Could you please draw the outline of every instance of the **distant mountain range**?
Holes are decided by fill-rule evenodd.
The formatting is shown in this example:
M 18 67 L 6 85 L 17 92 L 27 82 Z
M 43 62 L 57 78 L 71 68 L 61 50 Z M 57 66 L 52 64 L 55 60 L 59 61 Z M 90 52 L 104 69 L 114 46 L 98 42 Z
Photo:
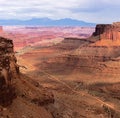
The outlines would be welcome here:
M 8 20 L 0 20 L 0 25 L 25 25 L 40 26 L 93 26 L 97 25 L 94 23 L 90 23 L 78 20 L 67 18 L 58 20 L 54 20 L 47 18 L 33 18 L 35 19 L 25 20 L 16 20 L 12 19 Z

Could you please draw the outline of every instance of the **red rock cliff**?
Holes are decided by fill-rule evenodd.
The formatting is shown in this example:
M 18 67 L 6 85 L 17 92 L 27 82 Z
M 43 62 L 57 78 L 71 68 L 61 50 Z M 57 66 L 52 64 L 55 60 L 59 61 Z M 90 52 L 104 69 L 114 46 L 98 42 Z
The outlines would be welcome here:
M 17 70 L 16 66 L 15 62 L 16 63 L 14 54 L 13 49 L 13 44 L 12 40 L 7 39 L 2 37 L 0 37 L 0 105 L 6 106 L 12 103 L 12 101 L 15 97 L 16 96 L 15 94 L 15 90 L 11 83 L 12 83 L 13 75 L 12 67 L 13 68 L 15 67 Z M 11 64 L 13 65 L 15 66 L 11 66 Z
M 107 40 L 111 40 L 115 41 L 116 40 L 120 40 L 120 22 L 116 22 L 112 24 L 99 24 L 97 25 L 94 33 L 93 32 L 93 36 L 99 36 L 100 41 L 101 40 L 106 39 Z

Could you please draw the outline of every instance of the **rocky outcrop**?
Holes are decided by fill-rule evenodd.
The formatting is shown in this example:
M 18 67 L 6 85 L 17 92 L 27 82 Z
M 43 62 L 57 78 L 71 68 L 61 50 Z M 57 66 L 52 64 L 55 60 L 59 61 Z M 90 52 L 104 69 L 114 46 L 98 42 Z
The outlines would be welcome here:
M 13 72 L 11 71 L 13 67 L 16 70 L 17 70 L 16 63 L 15 65 L 16 62 L 13 50 L 13 44 L 12 40 L 7 39 L 2 37 L 0 37 L 0 103 L 1 105 L 6 106 L 12 103 L 12 100 L 16 97 L 15 93 L 15 89 L 12 85 L 12 79 L 14 78 L 13 73 Z M 15 66 L 11 66 L 11 64 L 13 65 Z M 12 64 L 13 62 L 14 64 Z M 18 71 L 14 71 L 16 72 Z
M 20 73 L 19 68 L 20 67 L 17 63 L 17 60 L 14 54 L 13 45 L 13 44 L 12 40 L 6 38 L 0 37 L 0 118 L 21 118 L 24 116 L 27 118 L 52 118 L 52 116 L 50 112 L 49 112 L 43 107 L 41 106 L 47 105 L 51 103 L 54 103 L 54 97 L 52 93 L 52 92 L 49 91 L 41 86 L 33 79 L 33 80 L 29 77 Z
M 95 29 L 95 33 L 94 31 L 93 36 L 99 36 L 99 39 L 102 40 L 106 39 L 107 40 L 111 40 L 115 41 L 120 39 L 120 22 L 116 22 L 112 24 L 98 24 Z

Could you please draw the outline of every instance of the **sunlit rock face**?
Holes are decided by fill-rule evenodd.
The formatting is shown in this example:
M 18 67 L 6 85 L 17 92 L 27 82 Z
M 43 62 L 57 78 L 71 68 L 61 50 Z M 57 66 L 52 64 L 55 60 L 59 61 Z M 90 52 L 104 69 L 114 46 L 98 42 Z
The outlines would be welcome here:
M 93 36 L 99 36 L 100 41 L 101 40 L 106 39 L 107 40 L 111 40 L 115 41 L 116 40 L 120 40 L 120 22 L 116 22 L 112 24 L 99 24 L 97 25 L 94 33 L 93 32 Z

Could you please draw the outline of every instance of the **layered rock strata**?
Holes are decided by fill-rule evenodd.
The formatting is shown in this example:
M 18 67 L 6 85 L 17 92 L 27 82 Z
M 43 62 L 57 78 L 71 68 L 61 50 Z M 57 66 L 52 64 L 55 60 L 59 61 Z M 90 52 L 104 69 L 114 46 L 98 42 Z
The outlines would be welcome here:
M 11 71 L 14 67 L 15 71 L 16 72 L 17 72 L 16 69 L 17 71 L 16 61 L 14 54 L 13 48 L 13 44 L 12 40 L 6 39 L 2 37 L 0 37 L 0 104 L 4 106 L 5 104 L 5 106 L 11 104 L 13 99 L 14 99 L 16 95 L 15 94 L 15 90 L 13 86 L 12 85 L 12 79 L 14 78 L 13 75 L 13 71 Z M 14 66 L 11 66 L 12 65 Z
M 107 40 L 111 40 L 115 41 L 120 39 L 120 22 L 116 22 L 112 24 L 98 24 L 95 29 L 95 33 L 94 31 L 93 36 L 99 36 L 100 41 L 101 40 L 106 39 Z
M 5 106 L 10 104 L 11 102 L 12 104 L 13 97 L 14 99 L 16 95 L 19 96 L 23 96 L 31 101 L 32 101 L 39 104 L 44 104 L 53 103 L 54 101 L 53 94 L 44 89 L 45 88 L 39 87 L 42 89 L 38 90 L 38 86 L 36 89 L 36 86 L 33 85 L 33 81 L 31 84 L 30 78 L 28 79 L 27 79 L 28 77 L 24 75 L 22 75 L 19 71 L 19 67 L 21 67 L 17 64 L 17 60 L 14 54 L 13 48 L 13 44 L 12 40 L 7 39 L 2 37 L 0 37 L 0 105 L 1 105 Z M 31 95 L 30 93 L 29 95 L 29 91 L 33 94 Z M 24 81 L 23 79 L 24 77 Z M 14 84 L 14 88 L 13 86 Z M 15 92 L 16 90 L 16 94 Z

